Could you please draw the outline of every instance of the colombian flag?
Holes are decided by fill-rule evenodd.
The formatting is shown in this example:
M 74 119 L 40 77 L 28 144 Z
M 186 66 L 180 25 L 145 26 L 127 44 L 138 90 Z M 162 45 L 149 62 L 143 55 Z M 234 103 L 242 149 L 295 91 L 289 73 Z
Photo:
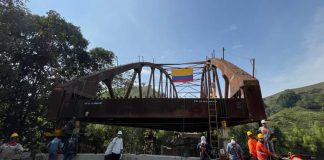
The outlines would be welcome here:
M 193 81 L 193 69 L 191 68 L 186 68 L 184 69 L 172 69 L 172 74 L 171 72 L 172 77 L 172 81 L 175 82 L 189 82 Z

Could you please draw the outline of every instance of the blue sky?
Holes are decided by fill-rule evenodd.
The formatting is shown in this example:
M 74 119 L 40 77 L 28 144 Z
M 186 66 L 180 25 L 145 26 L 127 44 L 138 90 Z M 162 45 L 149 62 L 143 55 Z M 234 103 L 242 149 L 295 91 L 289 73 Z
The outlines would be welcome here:
M 256 75 L 260 82 L 263 96 L 268 96 L 285 89 L 299 87 L 324 81 L 324 1 L 278 0 L 267 1 L 263 0 L 181 0 L 98 0 L 87 1 L 71 0 L 34 0 L 26 4 L 33 14 L 45 15 L 48 10 L 56 10 L 67 21 L 79 26 L 84 36 L 90 43 L 89 48 L 100 47 L 113 51 L 118 56 L 119 64 L 139 61 L 137 56 L 143 56 L 145 61 L 154 61 L 159 63 L 170 62 L 183 62 L 204 60 L 215 48 L 216 56 L 221 57 L 221 48 L 225 47 L 225 58 L 250 73 L 252 69 L 249 58 L 256 58 Z

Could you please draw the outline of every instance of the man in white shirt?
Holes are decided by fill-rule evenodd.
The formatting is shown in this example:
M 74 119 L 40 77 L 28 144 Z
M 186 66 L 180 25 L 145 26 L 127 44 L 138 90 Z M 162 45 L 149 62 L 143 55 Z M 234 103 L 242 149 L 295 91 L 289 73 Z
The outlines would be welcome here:
M 121 157 L 122 152 L 123 148 L 123 142 L 122 135 L 122 131 L 118 131 L 117 135 L 118 136 L 114 138 L 112 142 L 113 143 L 112 152 L 110 156 L 109 157 L 113 160 L 119 160 Z
M 264 144 L 265 146 L 270 152 L 275 153 L 274 147 L 273 145 L 272 138 L 274 133 L 272 129 L 268 128 L 267 123 L 267 121 L 263 120 L 261 122 L 262 125 L 259 129 L 259 131 L 263 134 L 264 140 Z
M 2 144 L 0 147 L 0 159 L 3 160 L 20 159 L 20 153 L 22 153 L 24 149 L 20 143 L 18 143 L 18 137 L 19 137 L 17 133 L 12 133 L 10 137 L 10 141 L 7 143 Z

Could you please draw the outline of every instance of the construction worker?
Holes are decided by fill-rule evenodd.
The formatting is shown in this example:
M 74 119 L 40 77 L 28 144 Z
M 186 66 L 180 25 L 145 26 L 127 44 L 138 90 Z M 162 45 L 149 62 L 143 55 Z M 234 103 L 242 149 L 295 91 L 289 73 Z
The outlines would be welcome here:
M 210 148 L 209 144 L 207 144 L 205 136 L 201 136 L 201 141 L 202 142 L 198 143 L 197 148 L 200 152 L 200 160 L 206 160 L 210 159 L 210 152 L 211 148 Z
M 60 151 L 62 147 L 62 143 L 60 138 L 62 133 L 60 129 L 57 129 L 54 131 L 55 137 L 53 140 L 48 143 L 47 147 L 49 154 L 49 160 L 56 160 L 58 159 L 58 155 L 57 155 L 59 151 Z
M 257 135 L 258 141 L 256 145 L 257 159 L 260 160 L 267 160 L 268 156 L 273 157 L 271 156 L 276 157 L 277 157 L 276 155 L 272 153 L 268 150 L 266 148 L 264 144 L 264 138 L 262 133 L 260 133 Z
M 238 145 L 234 139 L 234 137 L 232 137 L 230 143 L 227 144 L 226 151 L 228 153 L 229 157 L 230 160 L 243 160 L 244 158 L 243 151 L 239 144 Z
M 257 160 L 257 156 L 256 147 L 257 141 L 254 137 L 252 131 L 247 131 L 248 141 L 248 146 L 251 159 L 252 160 Z
M 63 127 L 63 132 L 67 138 L 70 138 L 72 136 L 74 128 L 76 127 L 76 117 L 72 117 L 70 121 L 66 122 L 68 123 Z
M 22 153 L 24 149 L 20 143 L 18 143 L 18 138 L 19 136 L 16 132 L 12 133 L 10 137 L 10 141 L 7 143 L 5 143 L 0 146 L 0 150 L 1 154 L 0 159 L 6 160 L 18 158 L 19 160 L 20 156 L 20 153 Z
M 272 139 L 273 135 L 273 133 L 272 129 L 268 128 L 267 125 L 267 121 L 263 120 L 261 122 L 262 126 L 259 129 L 259 131 L 263 134 L 264 140 L 264 144 L 267 149 L 268 150 L 273 153 L 275 153 L 275 152 Z
M 116 137 L 112 140 L 108 146 L 106 151 L 105 154 L 105 160 L 117 160 L 121 159 L 123 148 L 123 142 L 122 135 L 123 135 L 122 131 L 118 131 L 117 133 L 117 137 Z
M 63 160 L 71 160 L 76 156 L 77 150 L 76 152 L 77 147 L 76 146 L 76 142 L 74 138 L 75 137 L 71 137 L 68 141 L 64 143 L 63 148 L 63 152 L 64 156 Z

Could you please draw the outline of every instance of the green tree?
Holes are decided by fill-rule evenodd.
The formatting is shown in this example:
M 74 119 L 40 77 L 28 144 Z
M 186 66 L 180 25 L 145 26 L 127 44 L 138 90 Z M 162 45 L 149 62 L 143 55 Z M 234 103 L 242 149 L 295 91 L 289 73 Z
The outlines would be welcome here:
M 305 95 L 301 96 L 301 98 L 296 104 L 296 105 L 304 108 L 313 109 L 322 109 L 320 108 L 324 107 L 324 94 L 318 93 L 313 93 L 315 94 Z
M 313 154 L 318 156 L 321 157 L 323 153 L 322 152 L 324 148 L 324 139 L 323 141 L 324 135 L 324 127 L 321 127 L 319 122 L 317 121 L 315 122 L 314 122 L 310 129 L 307 130 L 302 128 L 299 128 L 296 126 L 293 127 L 291 132 L 286 134 L 287 139 L 287 143 L 291 152 L 296 153 L 309 154 Z
M 294 107 L 296 103 L 300 98 L 300 96 L 293 91 L 291 90 L 287 90 L 285 91 L 281 94 L 280 95 L 277 100 L 277 104 L 283 107 Z
M 65 21 L 56 11 L 50 11 L 44 16 L 33 15 L 26 9 L 22 1 L 2 0 L 0 2 L 0 101 L 0 128 L 7 128 L 0 133 L 3 137 L 7 137 L 12 132 L 17 132 L 21 135 L 24 145 L 28 147 L 36 146 L 41 136 L 41 131 L 53 129 L 53 125 L 46 121 L 45 117 L 47 110 L 47 98 L 51 90 L 58 84 L 76 77 L 84 75 L 88 73 L 100 70 L 111 66 L 114 56 L 113 52 L 101 48 L 97 48 L 87 51 L 88 41 L 82 36 L 79 27 Z

